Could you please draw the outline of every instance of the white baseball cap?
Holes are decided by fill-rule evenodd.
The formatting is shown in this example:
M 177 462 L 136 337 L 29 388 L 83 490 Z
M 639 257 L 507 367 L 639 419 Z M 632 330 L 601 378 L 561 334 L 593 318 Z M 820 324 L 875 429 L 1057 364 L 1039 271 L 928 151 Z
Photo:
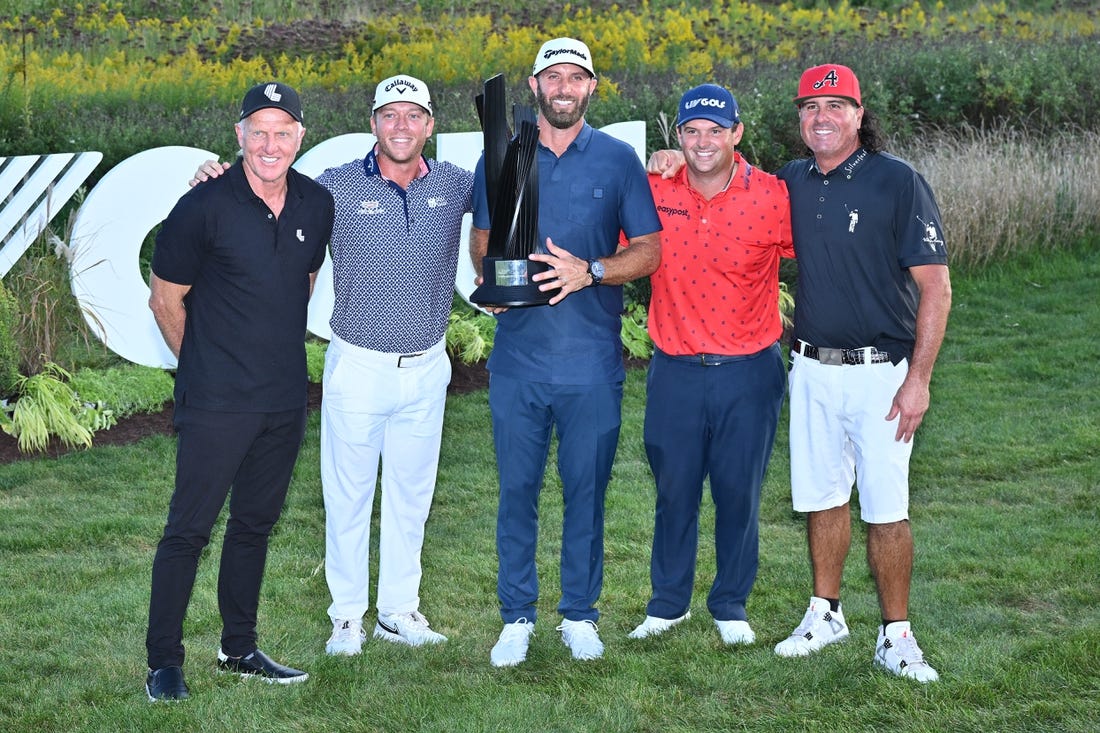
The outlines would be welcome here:
M 372 109 L 372 113 L 385 105 L 396 102 L 410 102 L 421 106 L 429 115 L 433 115 L 430 95 L 427 85 L 417 78 L 406 75 L 397 75 L 383 80 L 376 87 Z
M 591 76 L 595 77 L 591 53 L 587 45 L 579 40 L 564 37 L 551 40 L 544 43 L 534 61 L 532 75 L 536 76 L 549 66 L 562 63 L 568 63 L 576 65 L 586 70 Z

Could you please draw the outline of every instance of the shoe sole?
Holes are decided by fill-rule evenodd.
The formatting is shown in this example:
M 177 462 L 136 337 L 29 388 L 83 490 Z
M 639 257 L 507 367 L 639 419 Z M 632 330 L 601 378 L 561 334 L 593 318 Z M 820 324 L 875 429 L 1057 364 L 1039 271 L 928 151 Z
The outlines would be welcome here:
M 927 679 L 922 679 L 916 675 L 897 671 L 881 660 L 877 653 L 873 660 L 878 667 L 894 676 L 904 679 L 912 680 L 922 684 L 926 684 L 940 680 L 938 674 L 933 669 L 932 673 L 934 676 Z
M 600 653 L 595 655 L 586 655 L 580 656 L 576 654 L 572 654 L 572 659 L 576 661 L 593 661 L 597 660 L 602 659 L 604 653 Z
M 824 643 L 817 647 L 810 649 L 799 649 L 793 652 L 779 651 L 778 644 L 774 651 L 777 656 L 788 658 L 795 658 L 808 656 L 817 652 L 832 644 L 841 643 L 845 641 L 849 638 L 849 633 L 843 635 L 832 639 Z
M 299 676 L 283 678 L 277 678 L 251 673 L 220 669 L 216 671 L 220 674 L 235 675 L 243 679 L 256 679 L 267 684 L 276 684 L 285 685 L 301 683 L 309 679 L 309 674 L 305 673 Z
M 356 656 L 361 654 L 361 649 L 335 649 L 326 645 L 326 655 L 331 656 Z
M 508 668 L 517 666 L 526 660 L 526 657 L 519 659 L 511 659 L 503 661 L 490 660 L 491 664 L 494 668 Z
M 149 702 L 154 703 L 179 703 L 189 699 L 184 697 L 178 698 L 162 698 L 154 697 L 151 692 L 148 685 L 146 683 L 145 688 Z

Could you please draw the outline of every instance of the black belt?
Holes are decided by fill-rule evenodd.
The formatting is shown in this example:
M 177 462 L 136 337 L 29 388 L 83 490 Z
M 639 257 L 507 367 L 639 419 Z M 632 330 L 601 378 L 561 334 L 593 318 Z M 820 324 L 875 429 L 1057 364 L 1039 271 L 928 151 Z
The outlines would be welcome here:
M 407 364 L 402 363 L 406 360 L 413 360 L 423 356 L 428 352 L 419 352 L 419 353 L 399 355 L 397 361 L 397 368 L 407 368 L 416 365 L 414 364 Z
M 705 354 L 672 355 L 664 352 L 659 352 L 670 359 L 691 363 L 706 367 L 712 367 L 735 362 L 742 361 L 754 358 L 762 352 L 756 352 L 751 354 L 735 355 Z
M 869 347 L 845 349 L 818 347 L 807 343 L 799 339 L 794 342 L 794 351 L 806 357 L 827 365 L 855 365 L 885 363 L 891 361 L 888 352 L 879 351 L 874 347 Z

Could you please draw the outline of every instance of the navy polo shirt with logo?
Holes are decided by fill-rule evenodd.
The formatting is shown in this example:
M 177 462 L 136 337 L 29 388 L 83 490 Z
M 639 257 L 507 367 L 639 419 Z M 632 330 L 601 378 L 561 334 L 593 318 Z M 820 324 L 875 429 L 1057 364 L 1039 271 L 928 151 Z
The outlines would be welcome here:
M 210 410 L 240 412 L 277 412 L 305 407 L 307 378 L 304 346 L 310 275 L 321 267 L 333 227 L 334 205 L 331 194 L 311 179 L 290 168 L 285 206 L 277 219 L 249 186 L 240 159 L 226 174 L 192 189 L 180 199 L 165 220 L 157 237 L 151 270 L 162 280 L 191 287 L 184 300 L 187 312 L 175 386 L 175 403 Z
M 335 300 L 330 324 L 334 334 L 357 347 L 388 353 L 413 353 L 427 350 L 445 337 L 451 310 L 464 214 L 470 211 L 473 174 L 450 163 L 421 158 L 421 173 L 404 188 L 381 175 L 376 154 L 373 149 L 366 157 L 325 171 L 317 179 L 339 203 L 331 248 L 332 252 Z
M 907 269 L 917 265 L 948 264 L 940 213 L 929 184 L 905 161 L 886 153 L 870 153 L 862 148 L 825 176 L 811 159 L 791 161 L 775 174 L 787 184 L 791 201 L 793 241 L 799 270 L 793 337 L 823 348 L 853 348 L 871 346 L 889 353 L 894 364 L 911 355 L 915 341 L 916 313 L 920 293 Z
M 539 241 L 542 246 L 548 238 L 578 258 L 589 259 L 610 256 L 616 251 L 621 230 L 628 239 L 660 231 L 661 227 L 645 171 L 632 147 L 586 124 L 560 158 L 540 143 L 537 155 L 539 182 Z M 498 316 L 494 346 L 486 366 L 491 373 L 541 383 L 583 385 L 614 383 L 625 379 L 620 334 L 623 305 L 623 286 L 599 285 L 571 293 L 557 305 L 512 308 Z M 474 227 L 490 229 L 483 157 L 474 173 Z

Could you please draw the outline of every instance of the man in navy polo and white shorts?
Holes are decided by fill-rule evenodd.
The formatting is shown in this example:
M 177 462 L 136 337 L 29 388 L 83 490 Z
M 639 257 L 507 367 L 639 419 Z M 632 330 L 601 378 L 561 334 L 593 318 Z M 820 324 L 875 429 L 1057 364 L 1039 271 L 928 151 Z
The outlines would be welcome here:
M 813 593 L 801 624 L 774 649 L 782 657 L 804 656 L 849 636 L 840 601 L 840 581 L 851 538 L 849 502 L 853 485 L 858 480 L 861 519 L 868 524 L 867 558 L 876 583 L 882 617 L 874 661 L 894 674 L 926 683 L 939 677 L 924 659 L 907 618 L 914 543 L 909 524 L 908 469 L 913 436 L 930 404 L 929 381 L 945 332 L 951 292 L 940 214 L 929 185 L 908 163 L 881 151 L 883 139 L 873 114 L 862 106 L 858 80 L 849 67 L 826 63 L 803 73 L 796 98 L 802 138 L 814 156 L 786 164 L 777 174 L 787 185 L 791 199 L 793 236 L 799 271 L 789 384 L 792 499 L 794 510 L 807 513 L 808 538 L 813 574 Z

